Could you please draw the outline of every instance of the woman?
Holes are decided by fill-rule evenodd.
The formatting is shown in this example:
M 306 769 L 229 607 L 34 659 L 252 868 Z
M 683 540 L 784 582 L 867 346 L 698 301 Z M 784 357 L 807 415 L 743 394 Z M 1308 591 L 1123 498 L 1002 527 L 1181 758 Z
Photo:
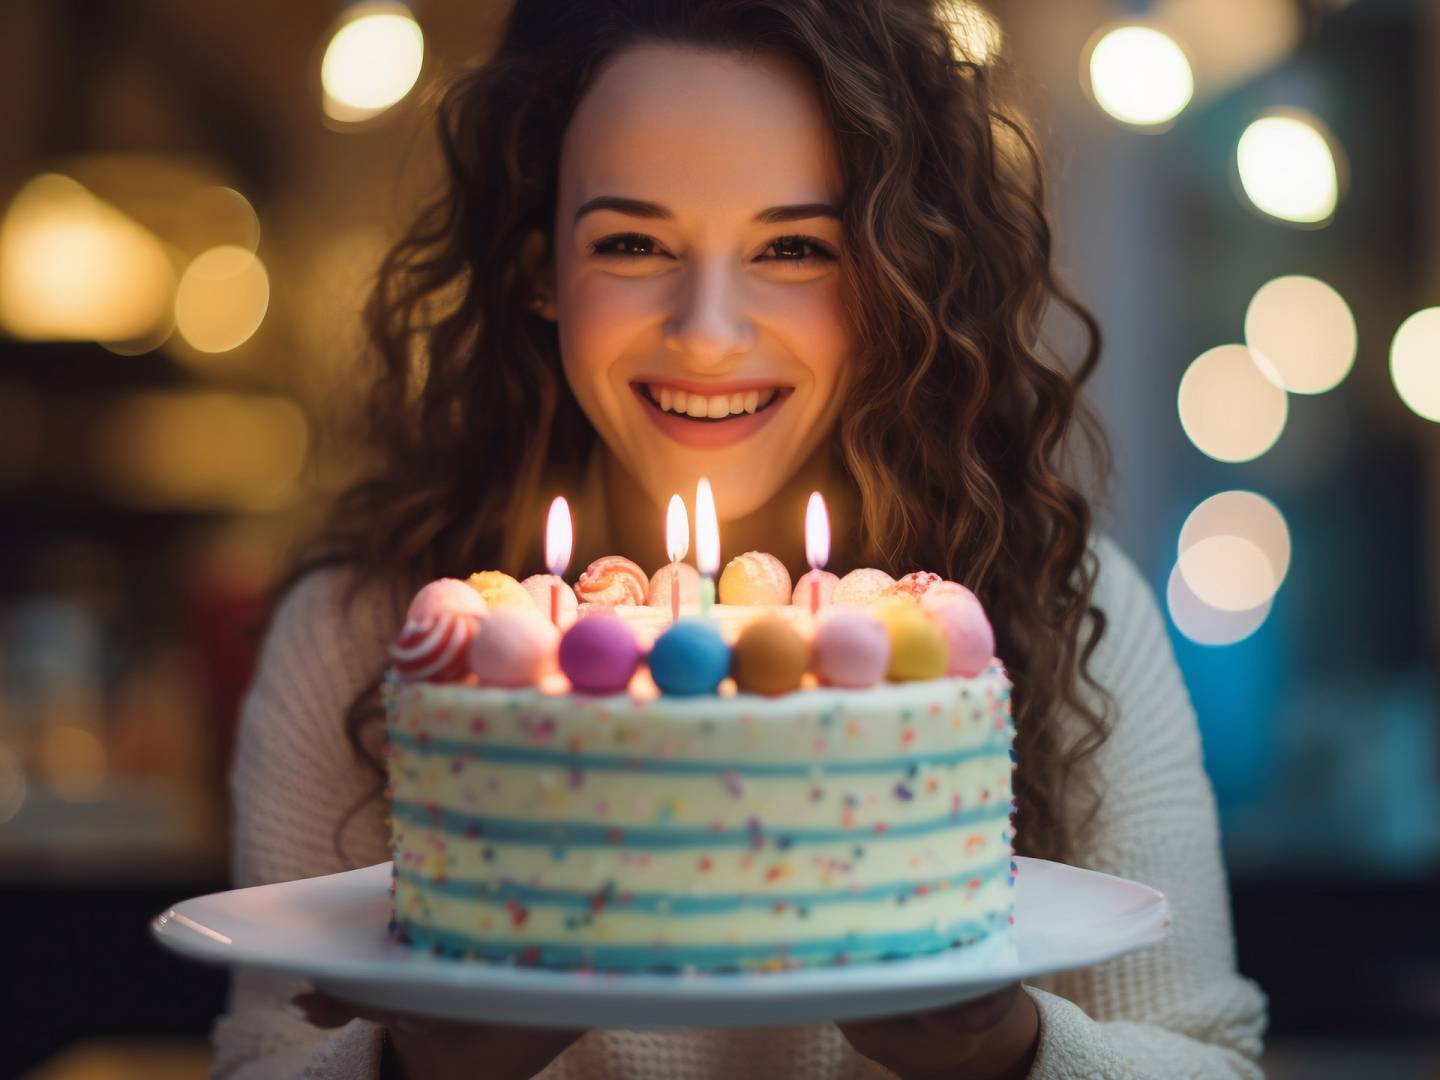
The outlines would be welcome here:
M 769 549 L 796 570 L 803 495 L 819 487 L 832 501 L 836 567 L 931 568 L 970 585 L 986 604 L 1016 690 L 1018 851 L 1137 878 L 1168 893 L 1177 923 L 1168 942 L 1138 955 L 923 1016 L 761 1031 L 577 1032 L 438 1023 L 300 994 L 294 1019 L 283 1008 L 300 986 L 241 971 L 215 1033 L 218 1076 L 621 1077 L 1257 1076 L 1264 998 L 1235 972 L 1214 811 L 1192 713 L 1152 597 L 1130 562 L 1092 529 L 1088 502 L 1064 477 L 1074 434 L 1090 431 L 1077 394 L 1099 358 L 1095 322 L 1054 279 L 1036 153 L 996 99 L 990 72 L 957 55 L 942 20 L 923 0 L 586 0 L 519 0 L 494 58 L 455 81 L 438 108 L 447 184 L 385 261 L 366 316 L 381 368 L 368 397 L 371 469 L 341 500 L 279 605 L 244 713 L 234 775 L 236 885 L 314 876 L 387 859 L 376 685 L 404 598 L 426 579 L 478 569 L 536 570 L 542 505 L 558 490 L 575 496 L 583 561 L 611 552 L 659 566 L 661 507 L 703 473 L 715 482 L 726 550 Z M 1038 346 L 1039 320 L 1052 300 L 1081 318 L 1091 343 L 1072 374 Z

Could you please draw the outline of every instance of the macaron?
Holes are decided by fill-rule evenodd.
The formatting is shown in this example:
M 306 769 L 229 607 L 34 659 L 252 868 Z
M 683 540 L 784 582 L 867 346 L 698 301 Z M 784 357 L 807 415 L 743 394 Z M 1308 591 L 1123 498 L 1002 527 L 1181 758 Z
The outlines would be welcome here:
M 884 590 L 895 581 L 886 571 L 873 568 L 860 568 L 851 571 L 841 578 L 832 597 L 832 603 L 837 605 L 866 606 L 876 601 Z
M 610 606 L 644 605 L 648 591 L 649 579 L 642 569 L 630 559 L 612 555 L 603 557 L 592 562 L 580 576 L 575 586 L 577 597 L 583 603 L 592 603 Z
M 782 605 L 790 603 L 792 592 L 789 572 L 781 561 L 769 553 L 751 551 L 733 558 L 722 571 L 717 587 L 719 603 L 730 605 Z
M 666 695 L 685 696 L 713 694 L 730 669 L 731 651 L 717 626 L 709 621 L 697 619 L 681 619 L 670 626 L 656 639 L 648 658 L 650 672 L 658 688 Z
M 536 574 L 523 579 L 520 583 L 530 597 L 536 608 L 548 618 L 551 610 L 552 586 L 559 586 L 553 590 L 558 599 L 558 616 L 560 625 L 568 625 L 576 619 L 578 610 L 578 600 L 572 587 L 558 576 L 550 574 Z
M 887 677 L 893 681 L 910 681 L 937 678 L 945 673 L 947 661 L 947 645 L 940 629 L 915 601 L 903 596 L 885 597 L 871 609 L 885 627 L 891 645 Z
M 547 618 L 532 606 L 527 609 L 510 609 L 498 611 L 480 623 L 468 650 L 469 667 L 483 685 L 513 688 L 534 686 L 553 669 L 558 633 Z
M 427 623 L 444 613 L 482 617 L 488 614 L 489 608 L 485 600 L 465 582 L 455 578 L 442 578 L 429 582 L 417 592 L 412 600 L 406 615 L 405 622 Z
M 884 680 L 889 664 L 891 648 L 889 635 L 884 624 L 869 611 L 854 609 L 833 609 L 821 618 L 813 641 L 812 669 L 822 683 L 843 688 L 858 689 L 872 686 Z
M 798 689 L 809 662 L 809 648 L 798 632 L 787 620 L 772 616 L 753 621 L 740 632 L 731 652 L 731 672 L 740 690 L 756 694 L 777 695 Z
M 635 633 L 622 619 L 605 612 L 597 612 L 580 619 L 569 628 L 560 640 L 558 657 L 560 669 L 570 681 L 573 690 L 578 693 L 601 695 L 620 693 L 626 689 L 640 662 L 641 652 Z
M 837 575 L 822 569 L 811 569 L 797 580 L 793 589 L 792 602 L 794 606 L 810 609 L 813 605 L 817 609 L 826 607 L 831 604 L 840 580 Z
M 671 602 L 671 581 L 678 576 L 679 584 L 679 600 L 682 605 L 698 607 L 700 600 L 700 575 L 695 566 L 685 562 L 663 564 L 649 579 L 645 603 L 649 606 L 669 609 Z
M 467 584 L 485 600 L 491 611 L 514 610 L 534 610 L 535 606 L 529 594 L 515 578 L 501 571 L 490 570 L 474 573 L 468 578 Z

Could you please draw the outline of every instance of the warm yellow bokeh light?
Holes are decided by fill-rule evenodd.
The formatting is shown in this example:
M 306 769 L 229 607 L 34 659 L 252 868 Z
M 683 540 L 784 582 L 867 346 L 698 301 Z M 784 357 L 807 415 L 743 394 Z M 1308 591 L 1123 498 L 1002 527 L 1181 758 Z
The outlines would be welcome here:
M 90 801 L 99 796 L 105 784 L 108 768 L 108 753 L 105 744 L 96 732 L 87 727 L 74 724 L 58 724 L 45 729 L 36 744 L 35 752 L 38 769 L 50 789 L 60 797 L 73 801 Z
M 168 323 L 175 282 L 173 267 L 162 243 L 149 231 L 69 177 L 44 173 L 25 184 L 13 199 L 0 226 L 0 325 L 14 337 L 31 340 L 124 340 L 148 338 Z
M 1403 322 L 1394 336 L 1390 352 L 1390 368 L 1392 380 L 1402 401 L 1417 414 L 1427 420 L 1440 422 L 1440 306 L 1416 312 Z
M 1285 221 L 1310 225 L 1328 222 L 1333 215 L 1339 199 L 1339 171 L 1331 140 L 1313 117 L 1295 111 L 1267 116 L 1253 122 L 1241 135 L 1237 148 L 1237 164 L 1242 185 L 1248 198 L 1262 212 Z
M 1290 392 L 1316 395 L 1334 388 L 1347 376 L 1355 360 L 1358 338 L 1355 320 L 1348 304 L 1334 288 L 1312 277 L 1294 275 L 1277 278 L 1260 287 L 1248 306 L 1245 321 L 1246 343 L 1263 371 Z
M 350 9 L 344 23 L 335 32 L 327 48 L 320 68 L 326 114 L 343 122 L 354 122 L 372 117 L 396 104 L 414 87 L 424 63 L 424 33 L 403 3 L 381 3 L 360 4 Z
M 0 826 L 17 816 L 26 800 L 27 786 L 25 770 L 19 756 L 4 743 L 0 743 Z
M 1187 638 L 1199 644 L 1217 646 L 1234 644 L 1252 635 L 1265 621 L 1273 605 L 1273 599 L 1267 599 L 1263 604 L 1246 611 L 1226 611 L 1212 607 L 1199 599 L 1189 587 L 1178 561 L 1171 571 L 1166 592 L 1167 608 L 1173 623 Z
M 308 426 L 301 410 L 290 399 L 214 392 L 147 392 L 125 398 L 111 409 L 98 429 L 98 469 L 110 495 L 126 505 L 162 509 L 270 511 L 290 506 L 296 497 L 308 444 Z
M 1262 372 L 1247 347 L 1231 344 L 1208 350 L 1191 363 L 1180 383 L 1177 399 L 1180 421 L 1187 436 L 1201 452 L 1217 460 L 1232 463 L 1253 460 L 1274 445 L 1284 428 L 1289 411 L 1286 392 Z
M 999 24 L 991 13 L 973 0 L 941 0 L 937 7 L 939 16 L 950 32 L 953 52 L 957 59 L 983 65 L 999 55 L 1003 42 L 1003 35 Z
M 1096 43 L 1089 57 L 1089 81 L 1095 100 L 1106 113 L 1125 123 L 1141 127 L 1151 127 L 1168 122 L 1180 113 L 1191 100 L 1194 90 L 1193 73 L 1185 53 L 1173 39 L 1156 29 L 1135 25 L 1126 25 L 1108 31 Z
M 1289 531 L 1282 514 L 1272 502 L 1252 491 L 1230 490 L 1210 497 L 1194 509 L 1183 524 L 1178 544 L 1178 564 L 1190 591 L 1205 605 L 1227 612 L 1247 612 L 1264 604 L 1276 593 L 1288 572 L 1291 550 Z
M 253 335 L 265 317 L 269 301 L 269 280 L 263 265 L 255 254 L 240 246 L 224 245 L 209 250 L 196 258 L 185 270 L 176 294 L 174 315 L 177 328 L 188 343 L 200 352 L 217 353 L 234 349 Z

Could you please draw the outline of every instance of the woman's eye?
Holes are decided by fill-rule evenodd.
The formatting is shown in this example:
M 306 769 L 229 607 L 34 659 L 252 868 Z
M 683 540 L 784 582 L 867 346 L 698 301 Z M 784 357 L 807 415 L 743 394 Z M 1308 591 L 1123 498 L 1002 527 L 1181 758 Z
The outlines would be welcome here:
M 643 257 L 656 254 L 654 238 L 632 233 L 606 237 L 593 243 L 591 251 L 597 256 Z
M 770 243 L 766 250 L 779 252 L 778 257 L 771 258 L 761 257 L 767 261 L 798 263 L 833 260 L 835 255 L 826 246 L 809 237 L 795 235 L 780 237 Z

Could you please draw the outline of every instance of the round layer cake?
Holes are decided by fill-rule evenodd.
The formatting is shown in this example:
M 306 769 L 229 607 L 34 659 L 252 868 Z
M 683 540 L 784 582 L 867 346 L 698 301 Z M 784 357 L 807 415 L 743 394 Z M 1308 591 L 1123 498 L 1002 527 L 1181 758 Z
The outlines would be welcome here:
M 466 959 L 592 970 L 773 970 L 908 957 L 971 944 L 1009 925 L 1013 894 L 1010 682 L 998 661 L 975 677 L 951 676 L 851 690 L 815 687 L 773 697 L 741 693 L 674 698 L 641 691 L 596 698 L 536 688 L 508 689 L 392 679 L 387 685 L 395 937 L 417 948 Z

